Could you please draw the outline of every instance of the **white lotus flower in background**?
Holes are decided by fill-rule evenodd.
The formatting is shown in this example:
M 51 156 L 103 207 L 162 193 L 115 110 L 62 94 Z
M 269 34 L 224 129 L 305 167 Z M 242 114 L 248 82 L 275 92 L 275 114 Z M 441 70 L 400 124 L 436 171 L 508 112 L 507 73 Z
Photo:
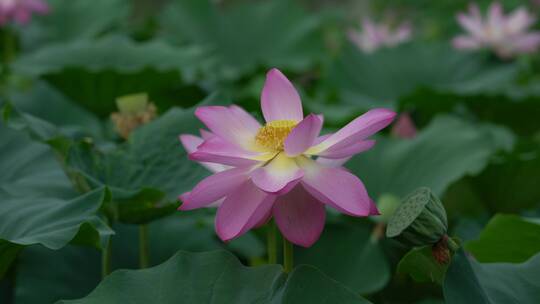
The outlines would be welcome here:
M 358 48 L 367 53 L 371 53 L 383 47 L 393 47 L 397 45 L 410 40 L 412 35 L 412 28 L 408 22 L 405 22 L 393 29 L 388 23 L 374 23 L 371 19 L 367 18 L 362 21 L 362 29 L 361 31 L 351 28 L 348 32 L 348 36 L 350 41 L 355 44 Z
M 471 3 L 468 13 L 459 13 L 456 18 L 460 24 L 467 32 L 467 34 L 458 36 L 453 39 L 453 44 L 455 48 L 468 50 L 487 49 L 492 49 L 500 58 L 507 58 L 522 54 L 531 53 L 537 51 L 540 44 L 540 32 L 536 31 L 529 31 L 529 28 L 536 22 L 536 18 L 524 7 L 520 7 L 508 15 L 504 15 L 502 5 L 498 2 L 494 2 L 490 5 L 486 18 L 482 16 L 477 5 Z

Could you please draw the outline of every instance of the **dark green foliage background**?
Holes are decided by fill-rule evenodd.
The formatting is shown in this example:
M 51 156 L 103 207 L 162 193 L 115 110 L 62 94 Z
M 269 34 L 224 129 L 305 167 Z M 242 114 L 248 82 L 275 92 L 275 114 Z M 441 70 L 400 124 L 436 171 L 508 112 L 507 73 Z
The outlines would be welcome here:
M 540 303 L 540 55 L 536 53 L 502 61 L 488 51 L 463 52 L 453 49 L 449 40 L 461 31 L 454 16 L 467 8 L 467 0 L 302 1 L 190 0 L 49 0 L 51 14 L 34 17 L 29 25 L 9 27 L 17 38 L 17 55 L 0 80 L 0 303 L 365 303 Z M 441 199 L 447 210 L 451 236 L 459 237 L 463 245 L 448 266 L 435 263 L 428 246 L 410 250 L 376 233 L 385 220 L 355 219 L 328 210 L 326 227 L 319 241 L 310 249 L 295 249 L 296 269 L 287 276 L 279 265 L 266 265 L 266 231 L 263 227 L 225 244 L 214 233 L 214 208 L 177 213 L 178 195 L 189 190 L 210 172 L 188 159 L 178 140 L 178 134 L 197 133 L 202 126 L 192 114 L 198 105 L 238 103 L 260 118 L 259 99 L 266 71 L 275 66 L 289 77 L 301 94 L 305 111 L 325 114 L 325 132 L 333 131 L 373 107 L 386 107 L 411 116 L 419 131 L 415 139 L 399 139 L 386 130 L 376 136 L 376 147 L 350 160 L 345 166 L 362 179 L 376 203 L 388 197 L 398 200 L 420 186 L 430 187 Z M 386 16 L 413 22 L 414 39 L 404 44 L 366 55 L 347 40 L 346 30 L 370 14 L 380 21 Z M 116 110 L 116 97 L 145 91 L 158 108 L 159 118 L 133 132 L 126 141 L 118 137 L 108 116 Z M 138 270 L 138 226 L 148 227 L 151 269 Z M 113 273 L 101 280 L 101 252 L 111 240 Z M 507 11 L 523 4 L 536 14 L 540 9 L 530 1 L 503 1 Z M 484 10 L 491 1 L 477 1 Z

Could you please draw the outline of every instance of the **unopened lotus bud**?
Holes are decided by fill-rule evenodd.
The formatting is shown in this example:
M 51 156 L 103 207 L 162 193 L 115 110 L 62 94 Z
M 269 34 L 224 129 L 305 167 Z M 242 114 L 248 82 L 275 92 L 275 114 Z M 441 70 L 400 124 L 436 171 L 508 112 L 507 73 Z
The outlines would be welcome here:
M 398 138 L 407 139 L 411 139 L 417 136 L 417 130 L 415 125 L 411 117 L 408 113 L 404 113 L 399 116 L 397 120 L 393 125 L 391 132 L 392 135 Z
M 409 194 L 398 207 L 393 215 L 390 219 L 386 232 L 386 236 L 390 238 L 394 238 L 404 245 L 412 247 L 429 245 L 433 245 L 439 242 L 447 233 L 448 226 L 446 212 L 440 200 L 433 194 L 429 188 L 422 187 Z
M 124 138 L 127 138 L 132 131 L 141 125 L 148 123 L 155 118 L 157 114 L 157 110 L 154 104 L 148 101 L 148 94 L 135 94 L 117 98 L 116 102 L 119 112 L 115 112 L 111 114 L 111 119 L 115 125 L 118 133 Z

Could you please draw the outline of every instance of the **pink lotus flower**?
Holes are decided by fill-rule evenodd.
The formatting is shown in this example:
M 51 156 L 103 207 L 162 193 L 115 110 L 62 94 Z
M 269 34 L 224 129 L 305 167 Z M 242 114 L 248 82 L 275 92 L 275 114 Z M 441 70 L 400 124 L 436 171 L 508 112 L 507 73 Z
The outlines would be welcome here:
M 411 117 L 408 113 L 401 113 L 396 121 L 393 125 L 391 130 L 391 134 L 396 137 L 406 139 L 414 138 L 417 134 L 417 130 L 415 125 Z
M 0 25 L 3 25 L 11 21 L 14 21 L 20 24 L 24 24 L 28 23 L 31 17 L 32 13 L 44 14 L 48 12 L 49 8 L 46 2 L 42 0 L 0 0 Z
M 517 9 L 507 16 L 503 15 L 503 8 L 499 2 L 493 2 L 490 7 L 486 19 L 483 18 L 477 5 L 471 4 L 469 8 L 469 14 L 462 13 L 458 14 L 457 19 L 460 24 L 468 33 L 467 35 L 461 35 L 454 38 L 453 42 L 454 48 L 474 50 L 484 48 L 491 49 L 499 56 L 503 58 L 511 57 L 520 54 L 535 52 L 540 45 L 540 32 L 536 31 L 528 32 L 527 30 L 535 23 L 536 19 L 523 7 Z
M 343 168 L 342 164 L 354 155 L 372 148 L 376 141 L 367 138 L 390 124 L 396 113 L 386 109 L 374 109 L 357 118 L 335 133 L 319 136 L 323 122 L 323 116 L 311 114 L 304 118 L 300 96 L 290 82 L 277 68 L 268 72 L 261 98 L 261 105 L 266 124 L 262 125 L 239 106 L 207 106 L 197 108 L 195 114 L 211 131 L 201 131 L 202 138 L 191 135 L 181 135 L 180 139 L 189 154 L 190 159 L 200 162 L 215 173 L 200 182 L 192 191 L 181 195 L 180 199 L 183 203 L 178 210 L 189 210 L 204 207 L 210 204 L 219 204 L 215 222 L 217 235 L 225 241 L 235 238 L 253 228 L 265 224 L 272 216 L 283 235 L 291 242 L 309 248 L 319 237 L 325 224 L 325 204 L 351 216 L 365 216 L 379 214 L 360 179 Z
M 409 23 L 403 23 L 395 29 L 391 29 L 390 25 L 383 23 L 377 24 L 368 18 L 363 20 L 362 25 L 362 32 L 355 29 L 349 29 L 348 34 L 349 40 L 355 44 L 358 48 L 367 53 L 371 53 L 382 47 L 393 47 L 406 41 L 410 40 L 412 33 L 412 29 Z

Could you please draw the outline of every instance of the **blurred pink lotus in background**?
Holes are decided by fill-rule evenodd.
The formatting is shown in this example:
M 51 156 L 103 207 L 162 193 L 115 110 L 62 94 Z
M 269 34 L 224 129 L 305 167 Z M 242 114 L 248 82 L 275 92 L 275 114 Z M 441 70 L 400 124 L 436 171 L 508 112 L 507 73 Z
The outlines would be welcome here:
M 49 10 L 47 3 L 43 0 L 0 0 L 0 26 L 10 22 L 16 22 L 20 24 L 25 24 L 29 22 L 33 13 L 46 14 Z
M 272 216 L 286 240 L 307 248 L 317 241 L 325 225 L 325 205 L 351 216 L 365 216 L 378 214 L 377 209 L 360 179 L 341 166 L 351 157 L 373 147 L 376 142 L 367 138 L 391 124 L 396 114 L 386 109 L 374 109 L 357 118 L 335 133 L 319 136 L 323 122 L 323 116 L 311 114 L 304 117 L 300 96 L 291 83 L 278 69 L 272 69 L 268 73 L 261 97 L 261 108 L 267 124 L 263 125 L 239 106 L 208 106 L 196 108 L 195 115 L 208 127 L 209 131 L 201 131 L 201 137 L 181 134 L 180 139 L 191 159 L 200 162 L 215 173 L 198 183 L 191 192 L 182 194 L 180 210 L 191 210 L 214 204 L 219 205 L 215 221 L 216 231 L 219 237 L 225 241 L 238 237 L 253 228 L 265 224 Z
M 407 22 L 402 23 L 395 28 L 392 28 L 389 23 L 375 23 L 369 18 L 367 18 L 362 21 L 362 31 L 353 28 L 349 29 L 348 34 L 349 40 L 357 46 L 358 48 L 367 53 L 371 53 L 383 47 L 392 47 L 410 40 L 412 35 L 412 26 Z
M 454 38 L 453 44 L 456 48 L 461 49 L 475 50 L 480 49 L 492 49 L 496 54 L 502 58 L 507 58 L 522 54 L 535 52 L 540 45 L 540 32 L 527 30 L 535 23 L 536 19 L 523 7 L 518 8 L 508 15 L 504 15 L 502 5 L 498 2 L 493 2 L 488 9 L 487 17 L 483 18 L 477 5 L 473 4 L 470 5 L 468 14 L 464 13 L 457 14 L 457 19 L 460 24 L 468 33 Z

